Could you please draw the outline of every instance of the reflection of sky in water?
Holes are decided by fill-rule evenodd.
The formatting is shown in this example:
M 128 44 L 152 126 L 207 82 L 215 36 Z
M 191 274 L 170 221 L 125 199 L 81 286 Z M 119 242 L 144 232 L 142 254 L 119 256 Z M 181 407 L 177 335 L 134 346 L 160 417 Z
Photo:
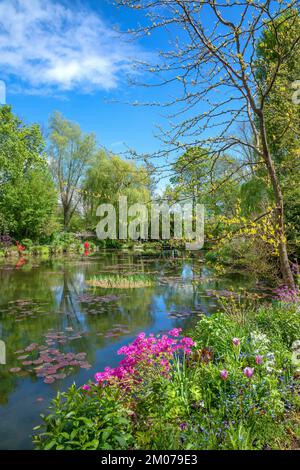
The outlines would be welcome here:
M 89 263 L 74 259 L 54 259 L 42 262 L 36 269 L 30 269 L 30 260 L 25 270 L 0 270 L 1 291 L 0 306 L 0 339 L 6 340 L 8 366 L 0 366 L 0 438 L 0 448 L 5 449 L 13 448 L 18 449 L 30 448 L 32 428 L 38 423 L 40 413 L 45 411 L 50 399 L 60 390 L 64 390 L 74 382 L 80 386 L 105 366 L 115 366 L 121 358 L 116 353 L 119 348 L 134 339 L 140 331 L 158 333 L 176 327 L 189 328 L 198 318 L 199 313 L 209 314 L 216 310 L 216 302 L 214 298 L 206 294 L 206 289 L 225 289 L 229 283 L 237 285 L 240 281 L 227 280 L 215 282 L 210 280 L 211 272 L 195 259 L 191 261 L 161 259 L 143 260 L 130 254 L 113 252 L 89 258 Z M 18 349 L 22 349 L 32 342 L 44 345 L 45 335 L 49 330 L 65 332 L 67 327 L 75 334 L 85 331 L 87 335 L 58 346 L 62 351 L 87 352 L 89 362 L 92 366 L 91 370 L 76 369 L 65 379 L 50 385 L 33 376 L 20 377 L 9 372 L 10 368 L 18 366 L 14 352 Z M 136 272 L 147 273 L 156 272 L 156 275 L 170 276 L 170 282 L 165 284 L 143 289 L 119 290 L 91 289 L 86 286 L 85 280 L 102 271 L 118 272 L 125 274 L 134 268 Z M 37 307 L 44 306 L 31 317 L 15 322 L 16 313 L 15 304 L 8 303 L 20 299 L 35 300 Z M 81 294 L 98 298 L 91 302 L 81 302 L 78 298 Z M 101 301 L 101 296 L 116 295 L 119 300 L 106 302 Z M 37 397 L 43 397 L 44 401 L 37 403 Z M 189 282 L 199 278 L 199 282 Z M 31 307 L 23 307 L 29 311 Z
M 185 264 L 182 269 L 182 271 L 181 276 L 183 280 L 193 279 L 194 275 L 193 271 L 192 266 Z

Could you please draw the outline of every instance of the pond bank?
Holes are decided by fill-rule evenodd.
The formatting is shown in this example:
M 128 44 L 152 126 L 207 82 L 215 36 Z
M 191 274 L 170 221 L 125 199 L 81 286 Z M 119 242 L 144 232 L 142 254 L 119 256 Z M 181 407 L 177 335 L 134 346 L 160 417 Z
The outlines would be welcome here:
M 181 330 L 175 328 L 166 335 L 157 337 L 140 334 L 129 347 L 124 347 L 118 352 L 125 357 L 116 369 L 108 368 L 103 372 L 96 373 L 92 381 L 79 390 L 72 386 L 63 397 L 58 397 L 52 404 L 51 414 L 45 417 L 44 425 L 34 439 L 37 449 L 90 449 L 205 450 L 209 449 L 244 450 L 288 449 L 300 447 L 300 405 L 299 392 L 300 360 L 295 359 L 300 353 L 300 320 L 297 306 L 289 304 L 277 304 L 243 312 L 235 317 L 222 313 L 203 318 L 190 333 L 191 338 L 180 338 Z M 179 354 L 182 349 L 186 350 L 184 356 Z

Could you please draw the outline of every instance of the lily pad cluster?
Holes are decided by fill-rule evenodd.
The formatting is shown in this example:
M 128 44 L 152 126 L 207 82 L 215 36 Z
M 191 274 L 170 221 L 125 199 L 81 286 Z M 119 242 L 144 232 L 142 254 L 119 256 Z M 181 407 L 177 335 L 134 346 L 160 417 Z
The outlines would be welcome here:
M 64 344 L 69 340 L 76 339 L 83 336 L 77 333 L 71 337 L 66 335 L 62 332 L 55 332 L 51 331 L 47 333 L 46 338 L 45 345 L 40 345 L 37 343 L 32 343 L 23 349 L 16 351 L 19 367 L 10 368 L 10 373 L 15 373 L 23 375 L 25 373 L 34 374 L 36 377 L 43 378 L 44 383 L 50 384 L 57 380 L 61 380 L 65 378 L 73 372 L 75 368 L 89 369 L 92 367 L 86 360 L 87 352 L 81 352 L 77 353 L 71 352 L 61 352 L 58 348 L 48 347 L 56 342 Z
M 79 296 L 77 301 L 84 305 L 83 306 L 85 313 L 89 315 L 97 315 L 100 313 L 105 313 L 107 310 L 106 304 L 117 302 L 120 298 L 120 296 L 112 295 L 106 295 L 102 296 L 85 293 Z
M 99 296 L 85 293 L 78 297 L 78 301 L 81 303 L 96 303 L 101 302 L 105 303 L 117 301 L 120 299 L 120 296 L 112 295 Z
M 46 340 L 46 344 L 49 346 L 55 345 L 56 343 L 61 344 L 65 344 L 69 341 L 80 339 L 85 336 L 87 335 L 87 333 L 83 331 L 78 331 L 74 333 L 73 331 L 74 331 L 72 327 L 67 327 L 66 329 L 66 333 L 62 331 L 56 332 L 52 330 L 47 331 L 49 332 L 45 335 Z
M 14 316 L 16 321 L 20 322 L 29 318 L 35 318 L 39 316 L 49 315 L 51 313 L 46 307 L 46 303 L 44 309 L 42 303 L 32 300 L 25 300 L 19 299 L 14 301 L 10 301 L 6 307 L 0 311 L 12 316 Z
M 112 328 L 108 331 L 106 333 L 104 336 L 106 338 L 117 337 L 121 336 L 125 334 L 129 334 L 130 332 L 128 325 L 120 324 L 114 324 Z
M 177 310 L 169 312 L 168 317 L 174 319 L 182 319 L 189 318 L 193 315 L 202 316 L 202 310 L 198 309 L 191 309 L 187 308 L 184 310 Z

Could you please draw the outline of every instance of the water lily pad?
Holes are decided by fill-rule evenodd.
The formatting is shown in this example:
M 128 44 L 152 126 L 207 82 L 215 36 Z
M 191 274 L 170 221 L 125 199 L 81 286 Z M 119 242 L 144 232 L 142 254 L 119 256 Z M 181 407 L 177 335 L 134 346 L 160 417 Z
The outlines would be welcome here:
M 21 368 L 19 367 L 14 367 L 16 368 L 11 368 L 9 371 L 12 373 L 16 373 L 21 372 Z
M 38 348 L 39 345 L 37 343 L 33 343 L 31 344 L 27 347 L 25 349 L 26 352 L 30 352 Z
M 66 374 L 62 373 L 57 374 L 53 375 L 53 378 L 60 380 L 64 379 L 65 377 L 66 379 Z
M 48 378 L 47 376 L 44 380 L 44 383 L 49 384 L 55 382 L 55 381 L 54 377 L 50 376 Z
M 88 355 L 86 354 L 88 353 L 82 352 L 76 354 L 76 359 L 80 360 L 82 359 L 86 359 L 84 358 Z
M 83 369 L 87 369 L 87 370 L 92 368 L 92 365 L 88 363 L 83 363 L 79 366 Z

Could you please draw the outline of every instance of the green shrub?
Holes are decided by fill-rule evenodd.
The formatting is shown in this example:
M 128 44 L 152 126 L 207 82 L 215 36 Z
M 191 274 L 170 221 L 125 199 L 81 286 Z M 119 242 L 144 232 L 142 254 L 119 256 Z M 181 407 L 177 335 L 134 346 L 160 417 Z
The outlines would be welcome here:
M 30 251 L 32 254 L 40 256 L 45 255 L 49 255 L 50 253 L 50 247 L 46 245 L 45 246 L 41 245 L 42 246 L 32 246 L 30 250 Z
M 30 239 L 26 238 L 21 240 L 21 244 L 26 247 L 27 250 L 30 250 L 31 249 L 33 245 L 33 241 Z
M 63 232 L 56 234 L 56 235 L 53 240 L 52 245 L 54 251 L 61 252 L 74 251 L 78 251 L 82 248 L 82 244 L 80 240 L 78 239 L 74 233 L 64 232 Z
M 117 390 L 103 388 L 99 393 L 87 397 L 84 391 L 78 390 L 74 384 L 66 393 L 58 393 L 57 397 L 53 400 L 51 408 L 52 413 L 44 418 L 45 425 L 44 432 L 34 436 L 34 442 L 37 449 L 50 450 L 72 450 L 127 449 L 132 444 L 131 427 L 126 410 L 124 408 L 119 398 L 119 391 Z M 41 429 L 38 425 L 35 430 Z
M 254 320 L 260 330 L 268 335 L 272 340 L 280 343 L 290 350 L 293 341 L 300 339 L 300 313 L 295 304 L 288 306 L 284 303 L 279 303 L 271 308 L 261 308 L 257 313 Z

